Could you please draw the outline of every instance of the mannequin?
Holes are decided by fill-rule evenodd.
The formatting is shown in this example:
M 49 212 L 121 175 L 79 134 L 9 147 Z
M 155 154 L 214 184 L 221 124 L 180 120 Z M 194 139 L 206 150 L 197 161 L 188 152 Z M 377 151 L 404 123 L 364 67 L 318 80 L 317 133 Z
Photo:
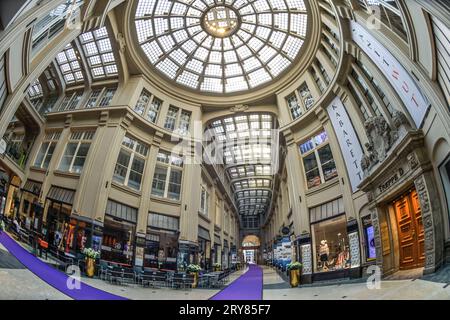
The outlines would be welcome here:
M 327 240 L 321 240 L 319 250 L 319 260 L 321 263 L 322 270 L 326 271 L 328 270 L 328 266 L 329 248 L 327 242 Z

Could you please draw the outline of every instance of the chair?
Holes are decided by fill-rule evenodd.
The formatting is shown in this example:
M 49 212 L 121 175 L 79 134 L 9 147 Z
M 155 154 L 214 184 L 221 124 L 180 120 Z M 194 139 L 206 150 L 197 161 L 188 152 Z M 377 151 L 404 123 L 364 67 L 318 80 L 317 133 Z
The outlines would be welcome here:
M 108 280 L 109 274 L 108 272 L 110 267 L 109 266 L 107 262 L 103 260 L 100 260 L 99 262 L 98 275 L 101 280 Z

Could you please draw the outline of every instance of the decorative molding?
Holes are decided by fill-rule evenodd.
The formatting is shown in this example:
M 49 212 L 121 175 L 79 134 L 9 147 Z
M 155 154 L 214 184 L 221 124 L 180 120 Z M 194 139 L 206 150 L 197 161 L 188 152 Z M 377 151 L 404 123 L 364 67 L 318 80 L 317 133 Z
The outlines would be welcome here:
M 369 176 L 371 169 L 376 165 L 384 161 L 387 157 L 390 150 L 399 139 L 401 135 L 400 132 L 405 133 L 412 129 L 404 113 L 396 111 L 393 115 L 394 130 L 393 130 L 383 116 L 371 117 L 365 121 L 364 125 L 369 142 L 365 144 L 366 149 L 368 153 L 363 156 L 360 163 L 364 173 L 364 177 Z
M 230 108 L 230 112 L 234 113 L 243 112 L 247 111 L 249 108 L 249 106 L 247 105 L 240 104 Z

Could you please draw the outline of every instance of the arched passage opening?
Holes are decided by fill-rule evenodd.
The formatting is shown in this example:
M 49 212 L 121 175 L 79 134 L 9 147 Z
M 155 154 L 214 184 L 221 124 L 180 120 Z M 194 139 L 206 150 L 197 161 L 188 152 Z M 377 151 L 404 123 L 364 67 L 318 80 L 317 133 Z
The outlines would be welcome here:
M 259 237 L 255 235 L 249 235 L 245 236 L 242 242 L 242 252 L 245 263 L 256 264 L 258 263 L 258 256 L 261 244 L 260 241 Z

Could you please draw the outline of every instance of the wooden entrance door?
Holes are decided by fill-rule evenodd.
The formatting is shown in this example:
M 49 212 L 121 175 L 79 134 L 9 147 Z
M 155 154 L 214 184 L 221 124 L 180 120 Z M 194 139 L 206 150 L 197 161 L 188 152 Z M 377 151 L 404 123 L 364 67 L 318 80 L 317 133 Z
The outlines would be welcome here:
M 421 210 L 417 193 L 415 190 L 410 193 L 402 197 L 394 203 L 398 226 L 399 247 L 400 259 L 400 269 L 408 269 L 420 267 L 424 265 L 425 256 L 424 255 L 424 233 Z

